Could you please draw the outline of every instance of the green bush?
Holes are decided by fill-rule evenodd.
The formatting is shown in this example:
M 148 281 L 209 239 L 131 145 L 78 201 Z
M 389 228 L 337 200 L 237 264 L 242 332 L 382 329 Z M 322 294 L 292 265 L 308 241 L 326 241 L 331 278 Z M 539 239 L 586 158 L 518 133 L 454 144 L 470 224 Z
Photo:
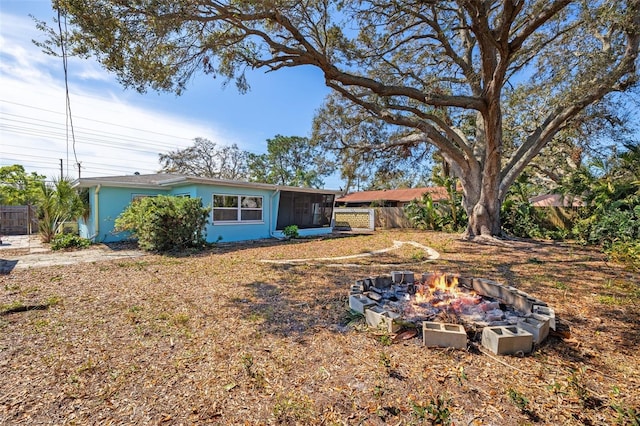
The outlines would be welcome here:
M 285 227 L 283 231 L 283 235 L 288 238 L 295 238 L 299 237 L 299 228 L 295 225 L 290 225 Z
M 430 194 L 426 193 L 419 199 L 413 200 L 405 206 L 404 211 L 406 216 L 415 228 L 419 229 L 452 232 L 461 231 L 466 225 L 467 217 L 461 206 L 461 200 L 458 193 L 453 190 L 449 192 L 449 198 L 438 203 L 434 202 Z
M 205 243 L 205 226 L 208 220 L 210 209 L 202 207 L 202 199 L 169 196 L 145 197 L 135 201 L 115 220 L 115 232 L 129 231 L 133 237 L 138 239 L 139 247 L 145 250 L 162 252 L 166 251 L 179 250 L 192 247 L 202 247 Z
M 73 234 L 56 234 L 51 240 L 51 249 L 55 251 L 60 249 L 77 248 L 85 248 L 91 245 L 91 241 Z
M 632 270 L 640 271 L 640 242 L 636 241 L 635 242 L 625 241 L 626 242 L 619 241 L 615 242 L 607 249 L 605 251 L 609 259 L 626 264 Z
M 541 225 L 543 219 L 538 211 L 532 207 L 528 201 L 520 201 L 510 198 L 505 201 L 501 207 L 501 222 L 503 231 L 508 234 L 518 237 L 525 238 L 539 238 L 544 236 L 546 231 Z

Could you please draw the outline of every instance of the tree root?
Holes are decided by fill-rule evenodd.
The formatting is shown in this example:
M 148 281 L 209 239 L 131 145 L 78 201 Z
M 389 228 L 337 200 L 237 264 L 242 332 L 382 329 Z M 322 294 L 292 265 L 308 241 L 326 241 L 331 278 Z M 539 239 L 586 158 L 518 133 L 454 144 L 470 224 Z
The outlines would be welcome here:
M 466 232 L 461 235 L 461 240 L 469 241 L 481 244 L 497 246 L 513 248 L 513 245 L 506 241 L 500 238 L 495 236 L 482 234 L 483 235 L 474 235 Z

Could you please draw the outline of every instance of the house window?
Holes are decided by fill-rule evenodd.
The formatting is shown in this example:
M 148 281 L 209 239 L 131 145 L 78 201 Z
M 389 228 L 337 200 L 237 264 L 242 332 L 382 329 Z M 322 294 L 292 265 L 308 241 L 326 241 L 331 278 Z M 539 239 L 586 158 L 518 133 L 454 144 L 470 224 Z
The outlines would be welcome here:
M 132 202 L 140 200 L 144 198 L 155 197 L 158 195 L 148 194 L 141 194 L 133 193 L 131 197 L 131 200 Z
M 221 195 L 220 195 L 213 195 L 213 222 L 263 222 L 263 198 L 260 196 Z

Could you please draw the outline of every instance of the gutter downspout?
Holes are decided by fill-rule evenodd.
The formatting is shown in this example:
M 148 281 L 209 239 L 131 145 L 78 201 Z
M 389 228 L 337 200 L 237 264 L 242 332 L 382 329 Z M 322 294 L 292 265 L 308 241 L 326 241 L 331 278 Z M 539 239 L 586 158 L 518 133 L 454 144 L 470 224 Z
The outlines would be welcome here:
M 101 184 L 98 184 L 95 191 L 94 196 L 94 234 L 90 239 L 94 240 L 99 234 L 99 193 L 101 188 Z
M 273 208 L 273 201 L 276 195 L 280 194 L 280 189 L 277 189 L 270 197 L 270 212 L 269 229 L 269 233 L 273 238 L 280 239 L 284 239 L 281 237 L 279 237 L 275 235 L 275 229 L 273 217 L 271 217 L 274 211 Z M 278 213 L 276 210 L 276 215 L 275 220 L 277 220 L 277 217 Z

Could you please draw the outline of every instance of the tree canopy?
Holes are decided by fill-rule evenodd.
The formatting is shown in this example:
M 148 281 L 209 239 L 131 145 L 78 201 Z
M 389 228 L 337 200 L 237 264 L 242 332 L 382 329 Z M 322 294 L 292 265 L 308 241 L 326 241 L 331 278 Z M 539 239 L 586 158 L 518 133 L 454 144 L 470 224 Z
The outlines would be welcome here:
M 214 142 L 204 138 L 195 138 L 193 145 L 186 148 L 159 154 L 159 160 L 162 166 L 162 172 L 183 174 L 220 179 L 240 180 L 248 178 L 247 153 L 243 151 L 235 144 L 228 146 L 219 146 Z
M 334 165 L 319 148 L 315 146 L 306 137 L 276 135 L 273 139 L 267 139 L 267 154 L 256 154 L 242 150 L 235 144 L 229 146 L 221 145 L 204 138 L 196 138 L 193 145 L 186 148 L 159 154 L 159 160 L 162 165 L 162 172 L 173 173 L 212 178 L 232 180 L 243 180 L 281 185 L 308 187 L 322 187 L 323 183 L 322 178 L 333 172 Z
M 267 154 L 249 154 L 250 180 L 260 182 L 282 185 L 319 188 L 323 186 L 322 178 L 333 172 L 335 164 L 328 160 L 320 148 L 311 144 L 310 140 L 304 137 L 276 135 L 273 139 L 267 139 Z
M 17 165 L 6 166 L 0 167 L 0 204 L 7 205 L 17 205 L 38 204 L 42 199 L 41 185 L 45 182 L 46 176 L 35 173 L 26 173 L 24 167 L 16 164 Z
M 247 89 L 246 68 L 263 68 L 269 71 L 304 65 L 317 66 L 324 74 L 326 84 L 361 114 L 397 128 L 385 144 L 410 148 L 430 143 L 447 159 L 463 188 L 463 203 L 469 217 L 468 236 L 500 234 L 499 207 L 509 188 L 522 171 L 558 133 L 575 124 L 588 108 L 613 92 L 629 90 L 637 85 L 638 46 L 640 39 L 640 0 L 448 0 L 364 0 L 349 2 L 341 0 L 165 0 L 124 2 L 117 0 L 57 0 L 53 3 L 69 19 L 72 30 L 69 40 L 73 52 L 95 55 L 106 68 L 114 72 L 125 86 L 182 92 L 194 74 L 201 71 L 234 80 L 241 90 Z M 519 132 L 510 132 L 505 125 L 522 123 L 525 118 L 528 124 Z

